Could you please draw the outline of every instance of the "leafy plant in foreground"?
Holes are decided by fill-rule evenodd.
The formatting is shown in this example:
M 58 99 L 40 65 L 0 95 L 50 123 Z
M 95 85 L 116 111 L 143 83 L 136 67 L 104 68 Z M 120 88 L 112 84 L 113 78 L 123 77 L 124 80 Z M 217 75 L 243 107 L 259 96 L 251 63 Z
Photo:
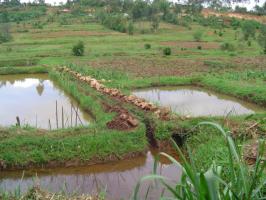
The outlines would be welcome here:
M 265 194 L 266 178 L 264 173 L 266 162 L 262 157 L 265 143 L 261 141 L 259 148 L 259 153 L 255 164 L 252 169 L 248 169 L 244 161 L 240 156 L 232 138 L 231 139 L 230 133 L 225 131 L 220 125 L 209 122 L 204 122 L 199 125 L 211 125 L 217 128 L 222 135 L 224 136 L 229 153 L 228 162 L 229 176 L 226 180 L 222 175 L 222 167 L 215 164 L 215 161 L 206 172 L 196 170 L 193 161 L 189 162 L 187 160 L 177 145 L 173 142 L 175 148 L 179 154 L 182 164 L 182 165 L 171 156 L 165 153 L 160 153 L 160 155 L 164 156 L 170 160 L 175 165 L 182 170 L 182 179 L 175 185 L 170 185 L 166 182 L 167 178 L 163 176 L 156 175 L 157 161 L 155 161 L 154 169 L 154 173 L 151 175 L 143 177 L 138 183 L 134 191 L 133 199 L 138 200 L 138 193 L 142 182 L 146 180 L 157 180 L 172 194 L 172 198 L 162 197 L 160 199 L 166 199 L 199 200 L 204 200 L 208 199 L 213 200 L 218 200 L 222 199 L 231 200 L 239 199 L 244 200 L 255 199 L 265 199 Z

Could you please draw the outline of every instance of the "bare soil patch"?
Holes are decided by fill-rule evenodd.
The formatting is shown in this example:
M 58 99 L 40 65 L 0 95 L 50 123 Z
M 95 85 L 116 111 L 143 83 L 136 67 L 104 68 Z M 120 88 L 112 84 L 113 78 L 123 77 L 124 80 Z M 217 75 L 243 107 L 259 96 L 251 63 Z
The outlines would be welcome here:
M 123 130 L 130 130 L 134 128 L 138 125 L 138 120 L 131 115 L 127 110 L 117 105 L 118 106 L 112 106 L 105 104 L 104 105 L 106 112 L 116 112 L 117 114 L 115 118 L 111 121 L 107 123 L 107 127 L 110 129 Z
M 204 64 L 202 60 L 196 60 L 198 61 L 186 59 L 167 59 L 162 58 L 157 59 L 147 58 L 130 58 L 116 58 L 101 60 L 94 61 L 90 61 L 88 64 L 93 67 L 120 71 L 133 74 L 139 77 L 167 76 L 179 76 L 190 75 L 194 73 L 203 72 L 208 70 Z
M 222 12 L 224 13 L 219 12 L 209 9 L 203 9 L 202 13 L 205 17 L 212 16 L 216 16 L 227 17 L 234 18 L 232 17 L 239 19 L 254 20 L 262 23 L 266 23 L 266 17 L 264 16 L 260 16 L 249 14 L 242 13 L 226 12 Z

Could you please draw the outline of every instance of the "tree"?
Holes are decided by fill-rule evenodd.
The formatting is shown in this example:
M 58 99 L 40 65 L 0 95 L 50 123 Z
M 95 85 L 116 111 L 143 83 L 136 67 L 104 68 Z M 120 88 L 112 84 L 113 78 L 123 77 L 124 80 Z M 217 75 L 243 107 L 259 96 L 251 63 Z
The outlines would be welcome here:
M 263 7 L 261 7 L 257 5 L 255 6 L 254 11 L 257 15 L 266 15 L 266 2 L 261 6 Z
M 266 25 L 263 25 L 260 30 L 260 33 L 258 39 L 259 44 L 263 49 L 265 55 L 266 53 Z
M 245 40 L 247 40 L 251 37 L 255 38 L 256 31 L 256 27 L 257 28 L 255 23 L 252 21 L 245 21 L 242 25 L 242 30 L 244 37 Z

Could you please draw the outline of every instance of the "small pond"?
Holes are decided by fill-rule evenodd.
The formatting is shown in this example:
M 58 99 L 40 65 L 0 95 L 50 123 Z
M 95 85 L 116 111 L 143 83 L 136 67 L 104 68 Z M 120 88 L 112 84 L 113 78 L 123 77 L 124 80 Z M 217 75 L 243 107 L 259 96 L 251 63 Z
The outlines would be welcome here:
M 80 125 L 87 125 L 90 120 L 90 116 L 79 108 L 77 102 L 59 88 L 54 82 L 49 79 L 47 74 L 37 74 L 33 75 L 0 75 L 0 126 L 6 126 L 15 125 L 17 122 L 16 117 L 19 117 L 21 125 L 28 125 L 39 128 L 48 129 L 53 129 L 57 128 L 57 122 L 59 128 Z M 56 101 L 57 103 L 57 116 L 56 113 Z
M 67 194 L 95 194 L 105 190 L 107 199 L 112 200 L 125 199 L 129 199 L 139 179 L 144 176 L 152 173 L 154 162 L 154 156 L 158 154 L 158 151 L 154 149 L 150 149 L 146 155 L 140 156 L 132 159 L 113 162 L 105 164 L 100 164 L 84 167 L 34 170 L 25 171 L 22 177 L 23 171 L 12 171 L 0 172 L 0 190 L 13 191 L 20 186 L 21 191 L 24 192 L 32 186 L 37 184 L 46 190 L 53 192 L 64 192 Z M 181 169 L 170 163 L 166 158 L 160 160 L 159 165 L 157 169 L 157 173 L 169 178 L 169 184 L 172 184 L 180 179 L 181 173 Z M 158 199 L 163 190 L 157 183 L 157 185 L 152 182 L 144 182 L 141 187 L 140 196 L 144 197 L 149 187 L 149 195 L 147 199 L 154 200 Z
M 235 115 L 252 114 L 256 112 L 260 112 L 264 110 L 257 105 L 246 102 L 230 96 L 220 94 L 200 88 L 196 87 L 183 86 L 181 87 L 162 87 L 143 89 L 133 91 L 133 94 L 137 96 L 145 99 L 152 102 L 157 103 L 162 106 L 170 107 L 172 111 L 173 111 L 181 115 L 189 115 L 194 117 L 201 116 L 218 116 Z

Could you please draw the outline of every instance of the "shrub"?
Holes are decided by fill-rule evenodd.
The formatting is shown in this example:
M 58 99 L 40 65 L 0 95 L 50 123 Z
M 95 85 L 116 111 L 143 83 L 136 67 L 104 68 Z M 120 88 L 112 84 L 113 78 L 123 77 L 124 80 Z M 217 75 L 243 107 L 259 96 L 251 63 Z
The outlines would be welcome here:
M 223 32 L 221 30 L 218 35 L 221 37 L 223 36 Z
M 194 40 L 198 42 L 202 40 L 203 32 L 201 31 L 197 31 L 193 34 Z
M 202 50 L 202 46 L 198 46 L 197 48 L 198 50 Z
M 144 45 L 145 50 L 146 49 L 150 49 L 151 47 L 151 45 L 147 43 L 145 44 Z
M 228 42 L 223 43 L 220 47 L 222 49 L 220 50 L 229 51 L 234 51 L 235 49 L 234 45 Z
M 171 48 L 169 47 L 167 47 L 163 49 L 163 54 L 167 56 L 167 55 L 171 55 Z
M 84 48 L 85 48 L 83 43 L 84 42 L 80 41 L 75 45 L 73 46 L 72 51 L 75 56 L 83 56 L 84 54 Z

